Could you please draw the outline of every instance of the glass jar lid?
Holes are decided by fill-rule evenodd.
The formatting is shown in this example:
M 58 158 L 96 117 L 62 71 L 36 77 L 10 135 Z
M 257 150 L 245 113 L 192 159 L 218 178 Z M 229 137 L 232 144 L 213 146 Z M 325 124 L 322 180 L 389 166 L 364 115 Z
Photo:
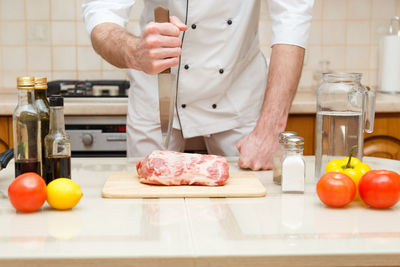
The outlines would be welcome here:
M 323 76 L 323 80 L 326 82 L 360 82 L 362 75 L 362 73 L 354 73 L 338 72 L 335 72 L 331 73 L 324 73 Z
M 284 140 L 284 145 L 285 149 L 303 149 L 304 147 L 304 138 L 299 136 L 289 136 L 285 139 Z
M 30 76 L 21 76 L 17 78 L 17 89 L 34 89 L 35 81 L 34 82 L 34 77 Z
M 37 90 L 43 90 L 47 89 L 47 78 L 45 77 L 35 77 L 34 80 L 35 84 L 34 89 Z
M 279 143 L 282 144 L 284 142 L 285 138 L 286 138 L 290 136 L 297 136 L 297 133 L 293 131 L 287 131 L 279 133 Z

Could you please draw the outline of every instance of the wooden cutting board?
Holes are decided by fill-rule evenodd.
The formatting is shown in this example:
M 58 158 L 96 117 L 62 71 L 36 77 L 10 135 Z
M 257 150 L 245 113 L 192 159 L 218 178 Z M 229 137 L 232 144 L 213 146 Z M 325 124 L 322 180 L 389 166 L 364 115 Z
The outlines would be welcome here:
M 250 172 L 231 172 L 227 183 L 223 186 L 209 187 L 211 186 L 167 186 L 149 185 L 140 183 L 137 174 L 131 172 L 129 173 L 119 173 L 111 174 L 104 185 L 102 191 L 102 197 L 107 198 L 173 198 L 184 197 L 191 198 L 214 197 L 261 197 L 266 195 L 266 190 L 265 188 L 254 174 Z

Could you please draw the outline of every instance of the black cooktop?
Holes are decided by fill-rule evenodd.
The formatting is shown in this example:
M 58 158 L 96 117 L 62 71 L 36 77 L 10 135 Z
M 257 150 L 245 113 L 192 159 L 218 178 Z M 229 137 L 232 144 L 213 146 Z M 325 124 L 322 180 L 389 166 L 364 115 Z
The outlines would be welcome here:
M 130 86 L 130 82 L 127 80 L 67 80 L 55 80 L 47 83 L 48 85 L 47 96 L 49 97 L 53 95 L 61 95 L 64 97 L 114 97 L 119 98 L 128 96 L 128 90 Z

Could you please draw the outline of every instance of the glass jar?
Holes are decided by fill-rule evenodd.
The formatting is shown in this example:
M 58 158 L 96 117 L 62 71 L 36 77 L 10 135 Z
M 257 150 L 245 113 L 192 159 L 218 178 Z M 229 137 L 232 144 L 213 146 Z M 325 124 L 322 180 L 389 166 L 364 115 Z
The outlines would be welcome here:
M 35 103 L 34 90 L 34 77 L 17 77 L 18 103 L 16 108 L 13 113 L 13 135 L 14 149 L 15 171 L 15 177 L 27 172 L 34 172 L 42 176 L 41 169 L 41 136 L 39 112 Z
M 280 132 L 278 140 L 279 140 L 279 147 L 277 151 L 273 154 L 273 182 L 276 184 L 281 185 L 282 175 L 282 159 L 284 154 L 284 150 L 283 145 L 285 138 L 289 136 L 296 136 L 297 134 L 296 132 L 290 131 Z
M 367 87 L 362 86 L 360 82 L 362 74 L 358 73 L 332 73 L 323 75 L 323 83 L 318 89 L 317 96 L 316 132 L 315 175 L 316 182 L 325 172 L 325 167 L 328 162 L 332 160 L 346 157 L 354 145 L 358 145 L 354 153 L 355 157 L 362 160 L 363 152 L 363 134 L 364 130 L 369 133 L 373 131 L 374 118 L 375 112 L 375 93 Z

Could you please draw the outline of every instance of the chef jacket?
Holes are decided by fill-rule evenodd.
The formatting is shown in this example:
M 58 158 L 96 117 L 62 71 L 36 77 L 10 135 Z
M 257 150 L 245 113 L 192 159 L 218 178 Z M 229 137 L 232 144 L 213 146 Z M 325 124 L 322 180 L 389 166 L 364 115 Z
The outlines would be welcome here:
M 259 48 L 259 40 L 258 29 L 260 9 L 260 0 L 144 0 L 144 8 L 140 20 L 141 30 L 148 23 L 154 20 L 154 8 L 160 5 L 170 9 L 170 15 L 176 16 L 189 27 L 182 35 L 182 53 L 179 66 L 172 68 L 172 72 L 177 75 L 176 94 L 176 107 L 173 127 L 181 130 L 185 138 L 201 136 L 233 129 L 258 118 L 263 102 L 266 85 L 268 66 Z M 291 44 L 306 48 L 312 14 L 313 0 L 269 0 L 269 7 L 272 26 L 271 46 L 275 44 Z M 129 69 L 128 74 L 131 80 L 128 111 L 131 121 L 145 120 L 160 124 L 157 75 L 146 75 L 140 71 Z M 125 27 L 135 0 L 86 0 L 82 7 L 87 30 L 90 34 L 94 27 L 100 23 L 109 22 Z

